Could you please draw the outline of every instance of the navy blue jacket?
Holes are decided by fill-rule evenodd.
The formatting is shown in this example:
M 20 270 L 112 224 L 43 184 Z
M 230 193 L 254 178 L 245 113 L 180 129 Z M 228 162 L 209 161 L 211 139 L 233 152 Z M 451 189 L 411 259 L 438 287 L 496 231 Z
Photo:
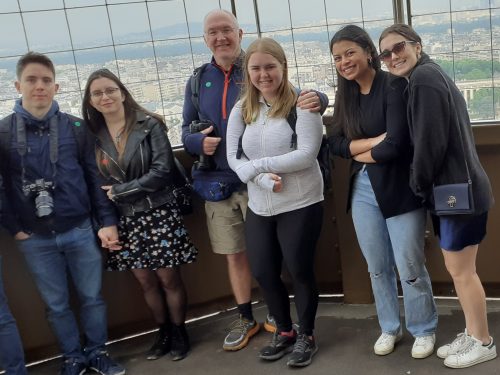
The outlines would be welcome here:
M 215 136 L 222 138 L 213 156 L 216 166 L 215 170 L 203 171 L 193 169 L 192 174 L 193 179 L 203 179 L 209 181 L 217 181 L 231 183 L 240 183 L 239 178 L 229 167 L 226 155 L 226 134 L 229 115 L 233 107 L 239 98 L 241 86 L 243 82 L 242 61 L 242 55 L 227 73 L 217 65 L 213 57 L 211 64 L 207 65 L 202 74 L 199 96 L 199 104 L 202 119 L 213 121 L 215 129 Z M 188 153 L 198 155 L 202 154 L 204 134 L 198 133 L 190 134 L 189 126 L 193 120 L 200 120 L 200 116 L 192 102 L 191 77 L 186 86 L 183 110 L 182 139 L 185 148 Z
M 34 117 L 22 107 L 22 99 L 18 99 L 13 111 L 23 117 L 26 127 L 27 152 L 24 157 L 25 179 L 29 184 L 40 178 L 54 182 L 55 186 L 51 193 L 54 200 L 54 214 L 51 220 L 37 218 L 34 197 L 25 195 L 22 190 L 22 178 L 21 157 L 18 151 L 16 115 L 11 116 L 11 135 L 10 150 L 1 150 L 10 158 L 4 174 L 4 185 L 7 199 L 4 205 L 3 224 L 12 235 L 20 231 L 31 232 L 43 234 L 55 232 L 64 232 L 73 228 L 91 216 L 91 211 L 95 212 L 95 218 L 101 226 L 117 225 L 117 216 L 113 205 L 101 188 L 103 181 L 96 166 L 93 144 L 89 142 L 80 152 L 72 126 L 86 126 L 82 121 L 72 121 L 68 115 L 59 111 L 58 103 L 54 101 L 50 110 L 44 118 L 40 120 Z M 49 135 L 49 120 L 55 116 L 58 120 L 58 157 L 55 178 L 53 165 L 50 160 Z

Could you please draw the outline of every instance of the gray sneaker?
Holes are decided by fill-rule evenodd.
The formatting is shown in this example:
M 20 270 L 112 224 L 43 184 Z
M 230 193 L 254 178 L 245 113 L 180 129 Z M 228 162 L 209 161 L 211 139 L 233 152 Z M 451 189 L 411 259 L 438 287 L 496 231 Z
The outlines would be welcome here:
M 316 345 L 314 337 L 311 338 L 304 334 L 298 334 L 293 350 L 289 357 L 287 361 L 287 365 L 291 367 L 304 367 L 309 365 L 312 361 L 312 357 L 316 354 L 318 350 L 318 346 Z
M 230 325 L 228 334 L 225 338 L 223 345 L 223 349 L 227 351 L 234 351 L 239 350 L 245 347 L 248 343 L 249 339 L 257 333 L 260 329 L 260 325 L 255 320 L 251 321 L 244 318 L 240 315 L 238 320 L 235 321 Z

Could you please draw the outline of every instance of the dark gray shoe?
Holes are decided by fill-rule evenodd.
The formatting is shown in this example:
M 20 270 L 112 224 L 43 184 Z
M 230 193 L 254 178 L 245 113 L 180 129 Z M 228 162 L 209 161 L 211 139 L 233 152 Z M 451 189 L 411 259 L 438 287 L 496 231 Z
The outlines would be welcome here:
M 63 363 L 59 374 L 62 375 L 81 375 L 85 373 L 86 371 L 86 365 L 82 362 L 77 361 L 79 360 L 73 359 L 66 359 Z
M 282 358 L 285 354 L 290 353 L 293 349 L 297 336 L 294 331 L 294 336 L 288 336 L 282 335 L 277 332 L 275 332 L 269 345 L 266 346 L 260 350 L 259 357 L 262 359 L 272 361 Z
M 314 337 L 310 338 L 304 334 L 299 334 L 295 343 L 292 354 L 288 357 L 287 365 L 293 367 L 301 367 L 308 366 L 312 362 L 312 358 L 317 351 L 318 351 L 318 347 L 316 346 Z

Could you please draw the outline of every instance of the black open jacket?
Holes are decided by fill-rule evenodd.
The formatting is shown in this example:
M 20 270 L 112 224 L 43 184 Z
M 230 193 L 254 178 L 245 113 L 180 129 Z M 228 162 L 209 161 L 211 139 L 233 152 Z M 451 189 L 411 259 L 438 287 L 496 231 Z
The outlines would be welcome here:
M 409 172 L 411 160 L 411 152 L 409 131 L 406 119 L 406 105 L 404 101 L 403 94 L 406 84 L 406 80 L 392 76 L 388 72 L 378 71 L 375 77 L 369 94 L 360 96 L 362 138 L 371 138 L 387 132 L 386 138 L 371 150 L 371 154 L 376 163 L 366 163 L 366 169 L 380 209 L 384 218 L 390 218 L 422 207 L 421 200 L 411 192 L 409 184 Z M 352 158 L 350 147 L 351 140 L 344 133 L 341 126 L 337 126 L 329 139 L 330 149 L 333 154 L 347 159 Z M 357 172 L 361 170 L 363 163 L 352 160 L 350 172 L 350 183 L 347 210 L 350 210 L 353 180 Z M 351 97 L 345 100 L 353 100 Z
M 109 133 L 106 127 L 102 126 L 97 134 L 96 149 L 100 171 L 107 179 L 112 188 L 116 203 L 132 203 L 145 197 L 149 194 L 163 190 L 173 185 L 174 161 L 173 154 L 165 126 L 156 119 L 141 112 L 137 112 L 137 121 L 127 138 L 124 155 L 120 158 Z

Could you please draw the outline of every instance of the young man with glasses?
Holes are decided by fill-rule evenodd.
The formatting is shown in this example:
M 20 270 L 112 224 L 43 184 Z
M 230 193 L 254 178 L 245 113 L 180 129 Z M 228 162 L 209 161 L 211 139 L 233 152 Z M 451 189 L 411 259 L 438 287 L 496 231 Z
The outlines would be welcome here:
M 92 223 L 92 217 L 102 226 L 98 233 L 104 247 L 118 247 L 117 220 L 113 206 L 102 189 L 92 144 L 87 139 L 85 124 L 80 120 L 60 111 L 54 97 L 60 87 L 55 82 L 55 70 L 52 61 L 44 55 L 30 52 L 20 58 L 17 64 L 17 80 L 14 86 L 23 97 L 16 102 L 13 113 L 2 120 L 1 167 L 5 185 L 6 197 L 3 213 L 3 225 L 14 237 L 25 259 L 40 294 L 47 306 L 47 318 L 57 339 L 63 355 L 62 375 L 73 375 L 82 374 L 89 369 L 104 375 L 125 375 L 125 369 L 110 358 L 106 350 L 107 330 L 106 307 L 101 295 L 102 262 Z M 85 349 L 81 348 L 78 324 L 74 314 L 70 308 L 68 276 L 70 276 L 78 295 L 80 304 L 79 318 L 85 339 Z
M 187 83 L 183 110 L 182 141 L 187 152 L 194 155 L 202 156 L 202 160 L 196 164 L 192 174 L 195 191 L 206 201 L 205 206 L 208 230 L 213 251 L 226 256 L 230 282 L 238 307 L 239 319 L 232 324 L 223 344 L 223 350 L 234 351 L 245 347 L 251 337 L 259 331 L 260 327 L 253 317 L 251 303 L 251 272 L 245 249 L 244 223 L 248 199 L 246 188 L 229 166 L 226 155 L 226 132 L 229 115 L 239 96 L 240 88 L 243 83 L 242 62 L 244 54 L 240 46 L 243 34 L 234 15 L 228 11 L 216 9 L 208 13 L 204 20 L 204 41 L 213 54 L 211 63 L 204 66 L 199 73 L 199 91 L 193 99 L 192 76 Z M 299 98 L 297 106 L 314 111 L 324 110 L 329 102 L 325 95 L 314 92 L 304 93 Z M 275 330 L 270 316 L 265 325 L 266 330 Z M 205 125 L 209 127 L 200 131 L 192 131 L 202 129 Z M 194 121 L 196 126 L 190 126 Z M 199 103 L 198 108 L 194 101 Z

